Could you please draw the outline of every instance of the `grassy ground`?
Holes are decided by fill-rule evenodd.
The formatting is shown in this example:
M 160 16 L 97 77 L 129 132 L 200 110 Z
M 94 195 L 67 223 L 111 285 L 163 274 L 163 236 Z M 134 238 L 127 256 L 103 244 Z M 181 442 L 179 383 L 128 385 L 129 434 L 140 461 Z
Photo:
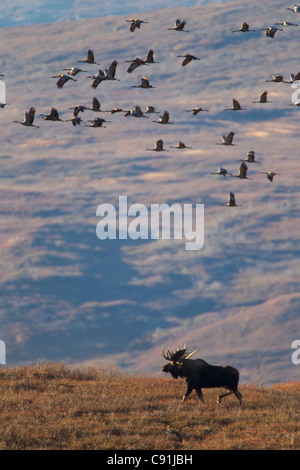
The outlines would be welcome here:
M 65 449 L 132 450 L 265 449 L 300 449 L 300 383 L 279 384 L 269 387 L 249 385 L 239 387 L 245 400 L 241 408 L 235 397 L 229 396 L 218 406 L 216 402 L 219 390 L 204 390 L 205 405 L 201 404 L 194 392 L 185 404 L 179 404 L 185 388 L 184 381 L 155 377 L 129 376 L 114 371 L 90 369 L 74 370 L 61 364 L 46 364 L 33 367 L 5 368 L 0 370 L 0 450 L 45 449 L 54 450 Z

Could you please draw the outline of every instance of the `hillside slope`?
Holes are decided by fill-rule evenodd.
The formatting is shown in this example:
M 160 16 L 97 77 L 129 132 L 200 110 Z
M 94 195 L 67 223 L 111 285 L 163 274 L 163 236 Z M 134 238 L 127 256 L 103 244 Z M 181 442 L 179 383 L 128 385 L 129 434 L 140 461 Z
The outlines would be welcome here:
M 140 370 L 140 362 L 153 371 L 151 360 L 159 367 L 161 348 L 187 341 L 200 348 L 200 355 L 210 361 L 239 363 L 245 380 L 256 382 L 261 374 L 265 383 L 299 377 L 299 369 L 290 363 L 291 340 L 299 338 L 295 313 L 299 304 L 299 164 L 299 107 L 290 106 L 294 89 L 287 83 L 265 83 L 275 72 L 287 77 L 299 71 L 298 48 L 300 27 L 283 28 L 272 40 L 258 29 L 283 20 L 295 20 L 280 1 L 260 3 L 255 1 L 250 3 L 235 2 L 219 5 L 217 9 L 212 5 L 147 12 L 144 16 L 148 22 L 135 35 L 129 32 L 126 16 L 100 18 L 0 30 L 2 48 L 0 72 L 5 74 L 8 106 L 0 110 L 1 136 L 1 202 L 0 237 L 2 270 L 0 278 L 1 306 L 1 339 L 7 343 L 7 361 L 11 364 L 35 363 L 44 360 L 75 362 L 111 362 L 121 367 Z M 96 208 L 103 202 L 117 206 L 119 195 L 127 195 L 129 203 L 205 204 L 205 242 L 203 250 L 186 252 L 183 240 L 113 240 L 100 241 L 96 236 Z M 152 105 L 161 113 L 144 119 L 100 113 L 108 121 L 105 128 L 73 127 L 70 122 L 47 122 L 38 117 L 56 106 L 63 119 L 69 119 L 76 104 L 91 106 L 93 96 L 98 96 L 103 111 L 117 106 L 125 110 Z M 94 91 L 87 76 L 97 73 L 98 65 L 80 64 L 85 71 L 59 90 L 53 77 L 84 58 L 88 48 L 93 49 L 101 68 L 106 68 L 117 58 L 117 81 L 102 83 Z M 211 175 L 221 165 L 234 174 L 249 150 L 254 150 L 261 164 L 248 164 L 248 180 Z M 151 47 L 157 62 L 128 73 L 126 60 L 145 56 Z M 36 128 L 25 128 L 16 123 L 32 105 L 36 107 Z M 168 31 L 177 17 L 186 19 L 188 33 Z M 172 125 L 164 126 L 151 122 L 166 110 L 170 111 Z M 178 56 L 189 52 L 202 59 L 183 67 Z M 217 146 L 223 135 L 235 131 L 234 146 Z M 134 87 L 145 73 L 155 88 L 144 90 Z M 246 19 L 256 33 L 231 33 Z M 239 208 L 223 207 L 230 191 L 234 191 Z M 146 152 L 161 137 L 168 152 Z M 223 111 L 231 106 L 233 98 L 237 98 L 247 111 Z M 271 184 L 260 172 L 270 170 L 280 173 Z M 253 103 L 264 90 L 268 90 L 270 103 Z M 194 116 L 185 111 L 199 105 L 210 110 Z M 181 139 L 192 149 L 169 149 Z M 93 119 L 95 113 L 87 110 L 81 115 L 84 121 Z M 266 332 L 264 341 L 257 329 Z
M 1 394 L 0 399 L 1 410 L 0 419 L 1 430 L 0 450 L 100 450 L 100 457 L 106 465 L 113 451 L 152 450 L 158 458 L 160 451 L 173 450 L 180 452 L 187 450 L 300 450 L 300 426 L 299 383 L 276 384 L 271 387 L 264 387 L 251 384 L 240 387 L 244 401 L 241 407 L 235 397 L 229 396 L 217 405 L 217 398 L 223 389 L 203 389 L 204 404 L 200 402 L 194 391 L 184 404 L 180 404 L 185 385 L 182 380 L 121 374 L 109 369 L 72 369 L 59 364 L 45 364 L 41 366 L 0 369 Z M 144 459 L 149 456 L 140 453 Z

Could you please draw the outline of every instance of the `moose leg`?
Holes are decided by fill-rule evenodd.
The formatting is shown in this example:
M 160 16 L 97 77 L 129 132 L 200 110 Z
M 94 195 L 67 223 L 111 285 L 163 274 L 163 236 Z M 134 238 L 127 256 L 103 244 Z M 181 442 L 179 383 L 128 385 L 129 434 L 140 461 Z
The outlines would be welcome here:
M 238 389 L 234 390 L 233 392 L 238 399 L 241 406 L 242 404 L 242 395 L 239 391 Z
M 233 390 L 231 390 L 228 392 L 219 396 L 217 402 L 218 403 L 220 403 L 221 399 L 233 393 L 234 393 L 237 398 L 238 398 L 240 405 L 242 405 L 242 395 L 237 388 Z
M 199 398 L 202 402 L 203 404 L 204 402 L 204 400 L 201 388 L 197 389 L 196 388 L 196 392 Z
M 191 393 L 193 391 L 193 387 L 189 384 L 187 386 L 186 392 L 182 400 L 184 402 Z
M 234 392 L 230 390 L 230 391 L 223 394 L 218 397 L 217 402 L 218 403 L 220 403 L 222 398 L 224 398 L 224 397 L 229 395 L 233 393 Z

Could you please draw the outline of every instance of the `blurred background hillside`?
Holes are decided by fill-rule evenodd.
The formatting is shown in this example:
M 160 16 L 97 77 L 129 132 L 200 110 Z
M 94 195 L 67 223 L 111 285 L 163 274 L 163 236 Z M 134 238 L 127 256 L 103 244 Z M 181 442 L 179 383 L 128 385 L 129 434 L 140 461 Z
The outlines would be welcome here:
M 1 275 L 0 339 L 7 344 L 7 364 L 31 364 L 46 361 L 116 366 L 129 371 L 159 374 L 163 360 L 160 355 L 162 347 L 176 348 L 184 343 L 199 348 L 199 356 L 211 363 L 228 363 L 239 368 L 244 382 L 272 382 L 299 379 L 300 368 L 291 363 L 291 343 L 299 337 L 299 135 L 300 107 L 291 106 L 294 89 L 287 83 L 265 83 L 274 74 L 281 74 L 288 80 L 291 73 L 300 72 L 299 54 L 300 16 L 285 9 L 292 5 L 287 1 L 202 3 L 198 2 L 165 2 L 162 10 L 158 2 L 152 2 L 153 12 L 143 1 L 124 12 L 118 2 L 105 2 L 105 18 L 99 10 L 99 2 L 62 2 L 33 2 L 3 2 L 0 35 L 1 42 L 0 69 L 6 84 L 8 105 L 0 111 L 1 141 L 1 212 L 0 223 Z M 186 252 L 183 240 L 127 241 L 100 241 L 96 235 L 96 209 L 101 202 L 117 205 L 119 195 L 127 195 L 129 203 L 205 204 L 205 242 L 203 250 Z M 118 107 L 124 110 L 151 105 L 160 113 L 139 119 L 118 114 L 98 113 L 108 121 L 105 128 L 73 127 L 71 123 L 43 121 L 39 114 L 47 114 L 54 105 L 63 119 L 71 119 L 74 105 L 91 106 L 94 95 L 100 100 L 102 111 Z M 220 165 L 235 174 L 249 150 L 254 150 L 260 164 L 248 163 L 248 180 L 211 175 Z M 94 90 L 88 77 L 109 66 L 114 59 L 118 60 L 116 76 L 120 81 L 103 82 Z M 85 70 L 59 90 L 53 77 L 64 69 L 79 65 Z M 126 59 L 145 58 L 149 48 L 154 49 L 155 64 L 142 66 L 128 75 Z M 36 107 L 35 123 L 40 128 L 26 128 L 12 121 L 21 119 L 30 106 Z M 283 21 L 290 21 L 299 25 L 284 28 L 271 39 L 260 29 Z M 132 34 L 126 20 L 137 17 L 148 22 Z M 177 18 L 185 19 L 187 33 L 167 30 Z M 188 52 L 202 59 L 182 67 L 178 56 Z M 172 124 L 164 126 L 151 122 L 165 111 L 169 111 Z M 215 146 L 230 131 L 235 131 L 234 146 Z M 92 49 L 100 66 L 76 62 L 85 58 L 88 49 Z M 145 74 L 155 89 L 133 88 Z M 245 20 L 255 32 L 232 34 Z M 145 151 L 162 138 L 166 152 Z M 225 207 L 230 190 L 234 192 L 239 207 Z M 231 106 L 235 97 L 247 111 L 223 111 Z M 280 173 L 271 184 L 261 172 L 268 170 Z M 195 116 L 185 111 L 198 105 L 209 110 Z M 254 103 L 266 89 L 270 103 Z M 81 116 L 84 121 L 93 119 L 96 113 L 86 110 Z M 169 148 L 180 141 L 192 148 L 183 150 Z

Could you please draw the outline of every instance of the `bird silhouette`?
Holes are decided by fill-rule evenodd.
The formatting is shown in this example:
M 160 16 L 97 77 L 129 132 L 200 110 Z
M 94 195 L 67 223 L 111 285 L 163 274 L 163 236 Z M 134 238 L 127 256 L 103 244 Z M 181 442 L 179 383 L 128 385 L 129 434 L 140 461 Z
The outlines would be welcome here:
M 195 107 L 193 108 L 185 111 L 188 112 L 192 112 L 193 115 L 197 115 L 199 112 L 203 112 L 204 111 L 208 112 L 208 110 L 206 109 L 201 108 L 203 107 Z
M 190 149 L 193 147 L 186 146 L 184 142 L 180 141 L 179 142 L 177 145 L 178 146 L 170 146 L 170 148 L 183 149 L 187 148 Z
M 88 120 L 87 122 L 91 122 L 91 124 L 89 125 L 85 124 L 86 127 L 105 127 L 107 126 L 103 126 L 104 121 L 105 122 L 109 122 L 102 118 L 98 117 L 92 120 Z
M 45 115 L 41 114 L 39 116 L 43 117 L 43 120 L 60 121 L 62 121 L 63 120 L 59 118 L 59 114 L 56 108 L 52 107 L 49 114 Z
M 152 121 L 154 122 L 162 124 L 174 124 L 170 122 L 169 121 L 169 113 L 166 109 L 166 111 L 164 111 L 163 116 L 160 116 L 158 121 Z
M 242 161 L 250 163 L 256 163 L 260 164 L 261 163 L 260 161 L 256 161 L 255 158 L 255 152 L 253 151 L 249 151 L 246 158 L 242 160 L 238 160 L 241 161 Z
M 69 69 L 62 69 L 69 72 L 66 72 L 70 75 L 75 76 L 79 73 L 82 72 L 87 72 L 86 70 L 82 70 L 82 69 L 75 67 L 73 67 Z
M 27 127 L 36 127 L 36 128 L 40 127 L 33 124 L 35 116 L 36 109 L 34 107 L 30 107 L 29 111 L 26 111 L 25 113 L 24 120 L 22 121 L 13 121 Z
M 158 63 L 160 62 L 155 61 L 154 58 L 154 53 L 153 49 L 150 49 L 147 54 L 145 61 L 147 64 Z
M 232 31 L 233 33 L 236 32 L 253 32 L 256 30 L 250 30 L 249 28 L 249 24 L 247 22 L 243 22 L 240 28 L 237 30 Z
M 56 86 L 61 89 L 67 81 L 71 80 L 74 81 L 78 81 L 70 76 L 63 74 L 59 74 L 61 75 L 53 76 L 51 77 L 54 78 L 59 78 L 57 82 L 56 81 Z
M 131 23 L 130 27 L 130 31 L 133 32 L 137 29 L 136 28 L 140 29 L 142 23 L 148 24 L 148 22 L 146 21 L 141 20 L 137 19 L 130 19 L 132 20 L 127 20 L 125 21 Z
M 158 151 L 156 152 L 161 151 L 166 151 L 163 147 L 164 141 L 161 139 L 160 139 L 156 141 L 155 146 L 155 147 L 151 149 L 147 149 L 145 150 Z
M 148 118 L 148 116 L 144 116 L 144 114 L 141 109 L 140 106 L 136 105 L 135 108 L 136 109 L 131 109 L 125 112 L 126 113 L 122 116 L 124 117 L 131 116 L 139 118 L 141 117 Z
M 227 204 L 222 204 L 224 207 L 224 205 L 226 206 L 233 207 L 240 206 L 236 204 L 235 195 L 233 192 L 230 192 L 228 199 L 228 200 Z
M 296 81 L 300 80 L 300 70 L 296 75 L 292 73 L 290 75 L 290 82 L 288 83 L 292 83 Z
M 292 8 L 286 8 L 286 10 L 290 10 L 295 13 L 300 13 L 300 6 L 299 6 L 295 4 L 294 5 Z
M 290 83 L 289 81 L 285 81 L 283 76 L 278 74 L 274 74 L 276 75 L 272 75 L 272 79 L 268 79 L 264 81 L 269 82 L 274 82 L 278 83 L 279 82 Z
M 174 30 L 179 31 L 188 32 L 190 31 L 184 30 L 184 27 L 186 23 L 186 21 L 185 20 L 181 21 L 180 19 L 176 19 L 175 23 L 173 27 L 174 28 L 166 28 L 169 30 Z
M 116 107 L 114 108 L 110 109 L 112 110 L 106 110 L 102 112 L 110 112 L 112 114 L 118 113 L 121 112 L 125 111 L 121 108 Z
M 109 68 L 104 71 L 100 69 L 98 74 L 93 76 L 89 76 L 86 78 L 93 78 L 93 82 L 91 86 L 95 89 L 97 88 L 97 87 L 102 81 L 115 80 L 119 81 L 119 79 L 115 78 L 116 69 L 118 62 L 117 60 L 114 60 L 109 67 Z
M 267 96 L 268 94 L 266 90 L 265 92 L 263 92 L 260 96 L 259 100 L 257 101 L 253 101 L 253 103 L 263 103 L 272 102 L 267 100 Z
M 145 113 L 150 113 L 148 114 L 153 113 L 158 113 L 158 111 L 156 111 L 154 106 L 148 105 L 145 111 Z
M 93 97 L 92 104 L 93 105 L 89 108 L 84 108 L 86 109 L 93 110 L 91 111 L 97 112 L 101 111 L 101 106 L 99 100 L 95 97 Z
M 183 66 L 185 66 L 193 60 L 200 60 L 200 59 L 193 55 L 188 53 L 184 54 L 186 55 L 179 55 L 176 57 L 184 58 L 184 59 L 181 64 Z
M 298 24 L 296 24 L 286 21 L 284 21 L 280 23 L 273 23 L 276 25 L 281 25 L 285 27 L 294 26 L 298 26 Z
M 83 122 L 81 118 L 78 116 L 74 116 L 71 118 L 64 121 L 67 122 L 72 122 L 72 123 L 74 127 L 81 124 Z
M 227 136 L 225 135 L 223 135 L 222 139 L 222 143 L 216 143 L 216 145 L 237 145 L 232 143 L 234 135 L 235 135 L 235 133 L 231 131 Z
M 211 173 L 211 175 L 215 175 L 213 174 L 220 175 L 224 175 L 222 176 L 226 177 L 226 175 L 230 175 L 232 174 L 228 173 L 227 169 L 220 167 L 218 167 L 217 172 Z
M 68 119 L 64 122 L 72 122 L 73 126 L 75 126 L 79 125 L 83 122 L 79 115 L 80 112 L 84 112 L 85 107 L 80 105 L 78 105 L 73 108 L 69 108 L 69 109 L 73 109 L 73 117 L 69 119 Z
M 131 87 L 136 88 L 157 88 L 153 86 L 151 86 L 149 81 L 147 77 L 142 77 L 141 79 L 141 83 L 138 85 L 134 85 Z
M 83 112 L 82 113 L 86 110 L 84 109 L 89 109 L 87 108 L 83 105 L 76 105 L 75 107 L 71 107 L 68 109 L 72 109 L 74 110 L 73 112 L 74 116 L 78 116 L 79 112 Z
M 124 62 L 129 62 L 131 63 L 127 70 L 127 73 L 131 73 L 137 68 L 142 65 L 147 65 L 148 67 L 148 63 L 146 63 L 146 59 L 142 59 L 137 57 L 135 59 L 131 60 L 127 60 Z
M 266 36 L 272 38 L 274 38 L 275 34 L 278 30 L 282 31 L 284 30 L 279 28 L 273 27 L 269 27 L 261 29 L 261 31 L 266 31 Z
M 77 62 L 92 64 L 100 65 L 100 64 L 95 62 L 94 58 L 94 54 L 92 50 L 90 49 L 89 48 L 86 59 L 82 60 L 78 60 Z
M 223 110 L 232 110 L 236 111 L 241 110 L 246 110 L 246 108 L 241 108 L 240 104 L 239 103 L 236 99 L 233 99 L 233 106 L 231 108 L 227 108 Z
M 259 172 L 262 174 L 266 174 L 269 181 L 272 182 L 273 182 L 273 180 L 274 176 L 278 175 L 282 175 L 280 173 L 276 173 L 271 171 L 266 171 L 268 172 Z
M 245 162 L 243 161 L 240 166 L 237 175 L 234 175 L 230 174 L 231 177 L 236 177 L 242 179 L 252 179 L 247 177 L 247 172 L 248 168 Z

